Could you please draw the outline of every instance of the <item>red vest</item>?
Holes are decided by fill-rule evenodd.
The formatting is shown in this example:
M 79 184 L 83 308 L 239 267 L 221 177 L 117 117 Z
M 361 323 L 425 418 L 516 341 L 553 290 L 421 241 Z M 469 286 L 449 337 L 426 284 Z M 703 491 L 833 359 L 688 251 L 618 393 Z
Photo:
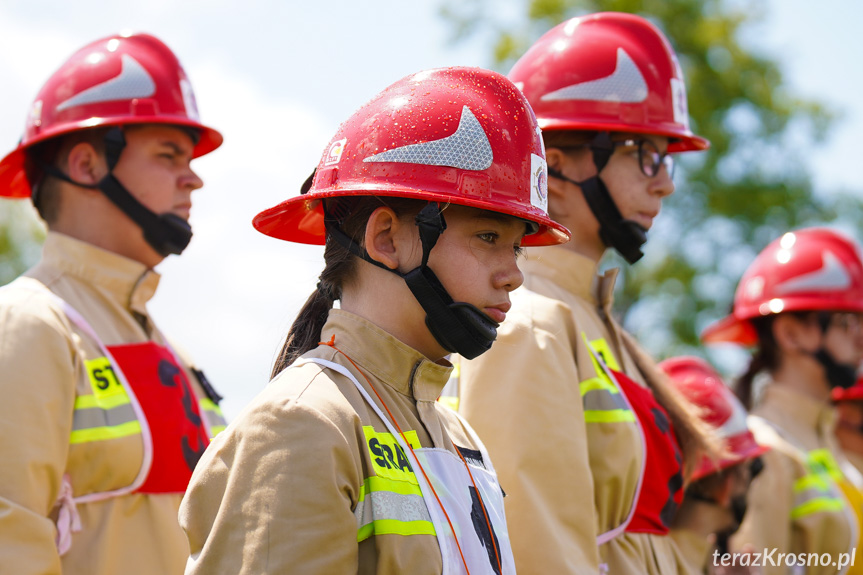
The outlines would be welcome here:
M 649 533 L 661 535 L 667 535 L 672 520 L 683 499 L 683 491 L 682 456 L 674 430 L 666 411 L 655 399 L 651 391 L 635 382 L 625 374 L 615 371 L 613 372 L 622 391 L 626 396 L 643 431 L 646 446 L 644 474 L 641 488 L 634 515 L 624 531 L 634 533 Z
M 181 493 L 185 492 L 196 464 L 209 442 L 197 399 L 183 369 L 178 365 L 173 355 L 168 349 L 152 342 L 107 347 L 136 397 L 145 416 L 152 440 L 152 465 L 144 482 L 136 491 L 142 493 Z

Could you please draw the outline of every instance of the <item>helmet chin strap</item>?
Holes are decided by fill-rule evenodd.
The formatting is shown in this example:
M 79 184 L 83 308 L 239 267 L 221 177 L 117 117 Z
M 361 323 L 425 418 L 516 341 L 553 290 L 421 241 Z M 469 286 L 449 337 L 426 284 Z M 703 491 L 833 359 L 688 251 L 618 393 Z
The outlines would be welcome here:
M 148 244 L 163 257 L 173 254 L 180 254 L 188 245 L 192 236 L 192 229 L 187 221 L 173 213 L 156 214 L 138 201 L 112 173 L 126 144 L 122 129 L 116 126 L 107 132 L 104 139 L 106 160 L 108 169 L 107 175 L 95 185 L 86 184 L 72 180 L 69 176 L 53 166 L 46 164 L 42 166 L 47 174 L 77 186 L 99 190 L 116 206 L 139 226 Z
M 455 302 L 427 264 L 430 252 L 446 228 L 446 224 L 440 205 L 431 201 L 414 218 L 419 230 L 423 252 L 421 265 L 404 274 L 390 268 L 371 258 L 367 251 L 357 244 L 336 225 L 328 227 L 327 233 L 331 238 L 358 257 L 380 268 L 397 275 L 403 279 L 426 314 L 426 325 L 437 342 L 447 351 L 457 353 L 468 359 L 473 359 L 489 349 L 496 338 L 498 324 L 474 305 L 464 302 Z
M 810 355 L 821 364 L 825 371 L 826 378 L 830 387 L 838 387 L 843 389 L 847 389 L 853 386 L 857 379 L 857 366 L 838 362 L 835 359 L 823 346 Z
M 830 323 L 831 317 L 829 312 L 820 312 L 818 315 L 818 325 L 821 329 L 821 345 L 816 352 L 808 352 L 824 369 L 824 374 L 827 379 L 827 384 L 831 387 L 840 387 L 846 390 L 857 382 L 857 366 L 853 364 L 843 363 L 839 363 L 833 356 L 824 346 L 824 337 L 830 327 Z
M 596 169 L 596 175 L 580 182 L 571 179 L 549 166 L 548 171 L 549 176 L 571 182 L 580 187 L 587 203 L 600 225 L 599 235 L 604 244 L 615 249 L 631 264 L 637 262 L 644 255 L 640 249 L 647 239 L 647 230 L 635 221 L 623 218 L 600 175 L 615 150 L 609 132 L 600 132 L 589 144 Z
M 827 381 L 830 387 L 838 387 L 843 389 L 847 389 L 853 386 L 857 379 L 857 366 L 853 364 L 847 364 L 836 361 L 832 354 L 823 346 L 823 339 L 827 332 L 830 326 L 831 316 L 829 312 L 822 312 L 818 314 L 818 321 L 822 334 L 822 344 L 816 352 L 807 352 L 824 368 Z

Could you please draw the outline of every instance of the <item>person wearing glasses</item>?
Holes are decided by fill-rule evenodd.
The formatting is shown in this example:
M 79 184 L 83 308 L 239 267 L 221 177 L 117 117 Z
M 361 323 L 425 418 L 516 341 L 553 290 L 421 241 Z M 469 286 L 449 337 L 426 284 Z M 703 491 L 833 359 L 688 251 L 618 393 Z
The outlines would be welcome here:
M 762 455 L 770 448 L 758 444 L 747 423 L 747 412 L 739 400 L 707 361 L 693 356 L 680 356 L 663 360 L 657 366 L 668 374 L 677 389 L 690 401 L 699 408 L 702 419 L 716 429 L 726 451 L 720 459 L 702 458 L 685 490 L 683 502 L 673 521 L 671 535 L 689 565 L 688 574 L 716 572 L 716 567 L 742 567 L 729 565 L 728 539 L 741 525 L 747 511 L 747 494 L 750 483 L 763 469 Z M 751 573 L 748 565 L 731 572 L 740 573 Z
M 528 98 L 541 126 L 548 159 L 549 215 L 572 231 L 572 241 L 561 246 L 526 251 L 524 289 L 514 292 L 512 312 L 489 353 L 472 361 L 460 358 L 458 377 L 451 380 L 441 400 L 457 407 L 486 441 L 507 494 L 506 508 L 517 569 L 526 573 L 678 573 L 682 560 L 668 534 L 671 519 L 681 500 L 685 467 L 695 467 L 700 449 L 710 450 L 714 440 L 704 425 L 628 333 L 613 318 L 612 295 L 617 269 L 598 273 L 599 261 L 610 247 L 634 264 L 665 198 L 673 192 L 673 153 L 708 148 L 708 142 L 689 131 L 684 82 L 675 54 L 662 32 L 643 18 L 629 14 L 601 13 L 565 21 L 542 36 L 514 66 L 509 76 Z
M 861 498 L 833 433 L 837 418 L 831 400 L 831 389 L 852 387 L 863 355 L 863 263 L 857 243 L 827 228 L 807 228 L 787 233 L 770 243 L 750 265 L 737 286 L 731 315 L 707 327 L 701 338 L 706 343 L 728 342 L 756 348 L 747 371 L 738 379 L 736 392 L 745 406 L 752 407 L 751 425 L 759 443 L 773 448 L 764 455 L 764 470 L 753 482 L 749 492 L 747 517 L 731 542 L 731 548 L 776 549 L 781 553 L 830 555 L 831 560 L 806 565 L 806 574 L 843 572 L 841 554 L 852 553 L 859 543 Z M 763 566 L 765 575 L 791 572 L 788 564 Z M 763 384 L 755 389 L 756 375 Z M 853 569 L 860 570 L 863 566 L 859 561 Z

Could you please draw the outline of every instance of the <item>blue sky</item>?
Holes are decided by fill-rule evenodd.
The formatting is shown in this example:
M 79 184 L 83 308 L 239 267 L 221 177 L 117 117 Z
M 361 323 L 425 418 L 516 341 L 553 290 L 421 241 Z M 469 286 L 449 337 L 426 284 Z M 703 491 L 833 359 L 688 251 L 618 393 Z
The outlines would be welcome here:
M 216 387 L 226 396 L 225 411 L 232 416 L 265 385 L 275 352 L 297 311 L 314 286 L 322 264 L 320 248 L 296 246 L 266 238 L 254 231 L 249 222 L 257 212 L 295 194 L 340 122 L 380 90 L 405 75 L 422 69 L 450 65 L 489 65 L 488 50 L 476 42 L 452 46 L 434 1 L 311 2 L 211 0 L 127 2 L 4 0 L 0 3 L 0 76 L 4 78 L 0 114 L 0 154 L 11 150 L 20 136 L 28 107 L 43 81 L 78 47 L 124 28 L 157 34 L 178 54 L 194 86 L 203 121 L 224 132 L 225 146 L 195 164 L 206 185 L 197 195 L 191 219 L 197 234 L 186 254 L 162 263 L 163 280 L 151 310 L 159 325 L 200 363 Z M 823 100 L 844 114 L 828 144 L 811 149 L 817 188 L 825 192 L 840 187 L 859 189 L 857 140 L 863 131 L 863 78 L 858 61 L 861 8 L 857 3 L 825 0 L 814 13 L 812 3 L 799 0 L 771 0 L 764 25 L 751 34 L 764 51 L 780 59 L 793 86 L 804 95 Z

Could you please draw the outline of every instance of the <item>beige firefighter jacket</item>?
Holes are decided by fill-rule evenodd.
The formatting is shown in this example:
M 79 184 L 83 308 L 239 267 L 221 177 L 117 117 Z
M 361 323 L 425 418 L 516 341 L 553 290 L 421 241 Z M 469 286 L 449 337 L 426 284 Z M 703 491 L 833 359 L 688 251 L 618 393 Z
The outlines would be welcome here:
M 71 324 L 60 305 L 48 295 L 49 289 L 81 314 L 106 345 L 153 341 L 164 346 L 165 338 L 152 322 L 145 306 L 156 290 L 159 275 L 141 264 L 63 235 L 49 232 L 40 262 L 0 293 L 0 445 L 0 573 L 49 575 L 182 574 L 189 548 L 177 521 L 180 494 L 141 495 L 131 494 L 76 505 L 82 530 L 72 533 L 71 548 L 60 558 L 55 540 L 58 522 L 69 526 L 69 509 L 61 510 L 58 501 L 66 475 L 73 497 L 107 492 L 130 486 L 141 468 L 144 451 L 141 431 L 119 433 L 107 418 L 104 427 L 80 429 L 75 408 L 94 398 L 93 366 L 106 361 L 96 343 Z M 183 366 L 199 397 L 204 397 L 188 362 Z
M 458 360 L 458 380 L 452 382 L 443 400 L 454 403 L 486 444 L 507 496 L 505 504 L 516 567 L 520 573 L 596 574 L 602 569 L 617 575 L 685 573 L 677 548 L 668 536 L 624 533 L 598 548 L 596 537 L 621 525 L 630 514 L 645 457 L 639 430 L 632 414 L 607 385 L 587 346 L 588 341 L 612 368 L 622 371 L 644 386 L 644 376 L 621 340 L 622 329 L 612 317 L 612 295 L 617 269 L 598 275 L 594 262 L 561 246 L 527 250 L 524 287 L 513 292 L 513 305 L 490 351 L 471 361 Z
M 676 529 L 672 528 L 669 534 L 674 540 L 686 564 L 687 573 L 696 574 L 700 575 L 708 572 L 708 565 L 713 563 L 712 551 L 715 550 L 711 540 L 694 531 L 687 529 Z
M 442 567 L 440 550 L 412 469 L 398 451 L 395 438 L 348 378 L 316 363 L 287 367 L 267 387 L 209 447 L 196 469 L 179 516 L 190 542 L 192 557 L 186 574 L 227 575 L 301 573 L 305 575 L 345 573 L 373 574 L 440 574 Z M 334 308 L 322 330 L 322 341 L 329 341 L 357 364 L 359 370 L 331 346 L 321 345 L 302 356 L 330 360 L 348 369 L 376 402 L 370 382 L 414 447 L 433 447 L 455 452 L 454 445 L 477 450 L 457 416 L 436 401 L 453 367 L 435 363 L 363 318 Z
M 748 545 L 757 552 L 764 553 L 776 549 L 772 557 L 790 553 L 830 553 L 837 562 L 840 553 L 850 552 L 857 539 L 857 520 L 839 485 L 843 478 L 838 464 L 839 452 L 833 433 L 836 413 L 830 405 L 776 383 L 770 383 L 766 388 L 762 400 L 752 411 L 749 422 L 758 443 L 773 448 L 762 456 L 764 463 L 763 471 L 755 478 L 749 490 L 747 511 L 743 524 L 731 541 L 732 549 L 738 551 Z M 764 575 L 788 574 L 799 572 L 786 565 L 773 565 L 774 560 L 762 567 Z M 810 575 L 839 572 L 835 565 L 819 566 L 802 571 Z

